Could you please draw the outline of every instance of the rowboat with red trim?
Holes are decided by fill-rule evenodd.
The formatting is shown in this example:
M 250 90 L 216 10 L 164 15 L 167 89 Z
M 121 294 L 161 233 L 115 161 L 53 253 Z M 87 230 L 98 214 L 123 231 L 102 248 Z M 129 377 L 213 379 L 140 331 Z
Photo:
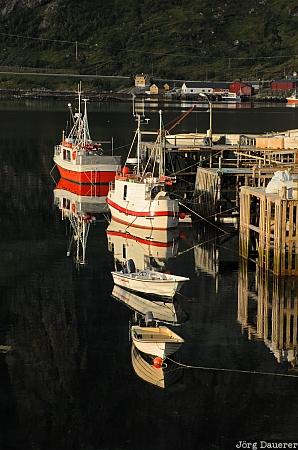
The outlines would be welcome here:
M 62 178 L 78 183 L 97 184 L 104 184 L 107 186 L 115 177 L 116 172 L 121 168 L 121 156 L 107 155 L 103 155 L 102 143 L 92 140 L 90 136 L 87 113 L 87 99 L 82 99 L 84 103 L 84 111 L 81 112 L 81 87 L 79 84 L 78 91 L 78 112 L 73 113 L 70 103 L 69 105 L 72 127 L 67 137 L 63 131 L 61 144 L 55 146 L 54 161 Z
M 161 111 L 160 114 L 160 128 L 156 142 L 148 161 L 143 163 L 140 156 L 140 143 L 141 139 L 140 124 L 140 116 L 137 116 L 138 124 L 134 140 L 137 136 L 137 158 L 128 158 L 124 167 L 121 172 L 116 174 L 115 181 L 111 183 L 107 200 L 111 213 L 112 218 L 118 222 L 132 227 L 150 229 L 164 230 L 177 227 L 179 219 L 179 203 L 177 199 L 171 197 L 167 190 L 167 186 L 171 186 L 175 181 L 175 177 L 166 176 L 164 170 L 164 131 L 161 125 Z

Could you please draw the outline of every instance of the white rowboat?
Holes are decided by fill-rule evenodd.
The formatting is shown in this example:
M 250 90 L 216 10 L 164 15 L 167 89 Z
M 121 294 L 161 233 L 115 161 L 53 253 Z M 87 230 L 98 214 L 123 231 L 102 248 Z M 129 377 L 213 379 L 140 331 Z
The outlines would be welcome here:
M 166 365 L 159 368 L 153 366 L 152 358 L 139 352 L 139 350 L 132 343 L 131 356 L 132 364 L 134 371 L 138 377 L 147 382 L 160 388 L 166 388 L 175 383 L 180 378 L 182 374 L 180 370 L 172 363 L 168 360 Z
M 131 328 L 131 336 L 134 344 L 139 351 L 152 355 L 161 357 L 163 359 L 177 351 L 181 346 L 184 342 L 184 339 L 165 326 L 151 327 L 133 325 Z

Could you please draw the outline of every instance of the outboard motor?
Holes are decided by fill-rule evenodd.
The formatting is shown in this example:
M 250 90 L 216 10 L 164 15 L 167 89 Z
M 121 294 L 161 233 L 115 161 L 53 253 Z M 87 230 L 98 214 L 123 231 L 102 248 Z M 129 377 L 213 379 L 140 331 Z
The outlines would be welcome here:
M 127 260 L 126 265 L 127 273 L 135 273 L 136 271 L 136 269 L 134 261 L 132 259 L 128 259 L 130 260 Z
M 153 325 L 154 321 L 154 317 L 152 311 L 147 311 L 149 312 L 146 312 L 144 320 L 145 320 L 145 322 L 146 326 Z

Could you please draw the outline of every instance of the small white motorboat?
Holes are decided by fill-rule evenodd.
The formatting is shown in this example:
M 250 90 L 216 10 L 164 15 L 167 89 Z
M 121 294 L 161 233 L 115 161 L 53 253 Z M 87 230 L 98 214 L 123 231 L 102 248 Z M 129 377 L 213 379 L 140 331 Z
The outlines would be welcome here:
M 125 268 L 121 271 L 115 271 L 111 272 L 116 285 L 135 291 L 167 297 L 172 297 L 180 290 L 183 283 L 190 280 L 189 278 L 175 275 L 158 272 L 150 270 L 135 271 L 134 263 L 133 260 L 128 260 Z
M 138 350 L 144 353 L 152 355 L 161 357 L 163 359 L 177 351 L 181 346 L 184 342 L 184 339 L 182 338 L 167 327 L 163 326 L 147 326 L 133 325 L 131 328 L 131 336 L 134 344 Z

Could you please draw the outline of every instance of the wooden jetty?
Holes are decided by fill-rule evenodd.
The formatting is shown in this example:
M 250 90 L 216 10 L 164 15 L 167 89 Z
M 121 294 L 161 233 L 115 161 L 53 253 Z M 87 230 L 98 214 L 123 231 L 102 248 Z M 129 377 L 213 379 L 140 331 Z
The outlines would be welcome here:
M 275 275 L 298 275 L 298 189 L 291 198 L 287 189 L 283 187 L 281 191 L 277 194 L 267 193 L 264 188 L 258 188 L 245 186 L 241 188 L 240 197 L 240 255 L 247 258 L 252 250 L 257 251 L 257 261 L 259 266 L 266 270 L 272 270 Z
M 177 176 L 178 185 L 185 201 L 192 201 L 192 207 L 197 215 L 211 221 L 223 221 L 228 217 L 238 217 L 240 208 L 240 252 L 242 256 L 248 257 L 251 250 L 258 252 L 258 264 L 266 270 L 271 270 L 277 275 L 298 275 L 298 196 L 290 199 L 286 191 L 281 194 L 266 194 L 265 189 L 275 172 L 280 171 L 290 170 L 292 174 L 298 174 L 298 130 L 293 130 L 293 138 L 290 131 L 286 133 L 290 136 L 267 136 L 245 139 L 240 139 L 237 145 L 218 144 L 212 145 L 176 145 L 166 144 L 166 161 L 169 172 Z M 142 152 L 150 152 L 154 143 L 143 142 L 142 147 Z

